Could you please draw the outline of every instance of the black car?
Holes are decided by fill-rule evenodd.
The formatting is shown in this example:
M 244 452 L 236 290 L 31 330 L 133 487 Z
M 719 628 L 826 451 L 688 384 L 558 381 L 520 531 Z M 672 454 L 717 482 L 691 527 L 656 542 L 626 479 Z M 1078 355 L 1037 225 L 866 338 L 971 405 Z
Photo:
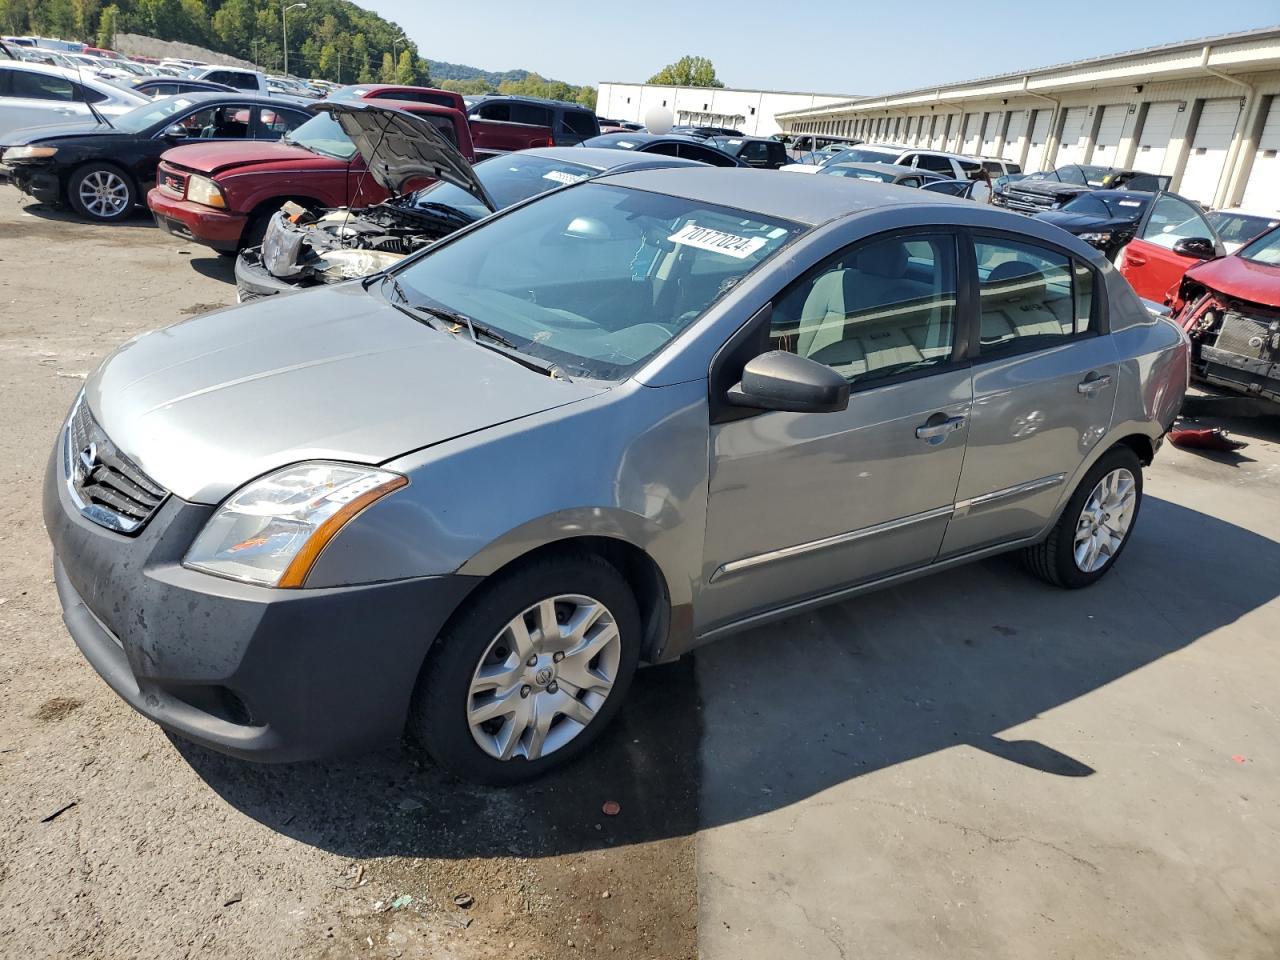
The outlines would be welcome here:
M 135 206 L 145 202 L 146 192 L 154 185 L 160 155 L 175 146 L 196 141 L 251 139 L 274 140 L 312 118 L 298 100 L 237 93 L 196 93 L 166 98 L 137 108 L 113 120 L 110 125 L 64 124 L 28 128 L 10 133 L 0 147 L 0 170 L 22 191 L 51 207 L 67 203 L 82 216 L 105 223 L 128 218 Z
M 702 139 L 707 139 L 720 136 L 737 137 L 743 136 L 742 132 L 733 128 L 699 125 L 679 125 L 671 128 L 669 132 L 687 135 Z
M 678 134 L 657 135 L 643 132 L 606 134 L 583 142 L 584 147 L 616 149 L 678 157 L 722 167 L 745 167 L 749 165 L 746 161 L 717 148 L 709 142 Z
M 527 124 L 551 128 L 555 145 L 573 145 L 600 135 L 599 121 L 593 111 L 577 103 L 520 96 L 496 95 L 484 97 L 468 108 L 468 116 L 473 118 Z
M 210 81 L 189 79 L 174 77 L 149 77 L 135 82 L 131 88 L 150 97 L 157 98 L 197 92 L 230 92 L 236 89 L 225 84 Z
M 1114 261 L 1118 253 L 1141 229 L 1156 198 L 1163 194 L 1143 191 L 1108 189 L 1085 192 L 1066 201 L 1061 208 L 1035 214 L 1036 218 L 1059 226 L 1100 250 L 1110 259 Z
M 1000 205 L 1019 212 L 1035 213 L 1058 208 L 1080 194 L 1101 189 L 1123 189 L 1132 191 L 1153 192 L 1169 189 L 1171 177 L 1103 166 L 1074 164 L 1048 171 L 1031 174 L 1007 187 L 999 196 Z
M 785 145 L 778 141 L 770 138 L 748 137 L 711 137 L 707 142 L 721 150 L 744 161 L 749 166 L 767 169 L 776 169 L 790 162 Z

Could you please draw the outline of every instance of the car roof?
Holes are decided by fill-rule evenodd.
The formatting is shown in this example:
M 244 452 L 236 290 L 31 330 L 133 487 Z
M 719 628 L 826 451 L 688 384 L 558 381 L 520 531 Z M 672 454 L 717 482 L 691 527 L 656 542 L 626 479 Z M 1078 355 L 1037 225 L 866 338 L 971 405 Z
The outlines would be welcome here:
M 498 100 L 527 102 L 541 105 L 573 108 L 594 114 L 590 109 L 579 103 L 568 101 L 548 99 L 524 95 L 508 94 L 493 94 L 482 97 L 479 102 Z
M 605 172 L 618 168 L 638 169 L 652 167 L 691 167 L 704 168 L 708 166 L 699 161 L 650 153 L 632 152 L 608 148 L 574 146 L 570 147 L 554 147 L 527 149 L 517 152 L 521 156 L 531 155 L 581 164 Z
M 847 161 L 823 166 L 824 170 L 836 168 L 842 168 L 863 169 L 881 172 L 887 172 L 896 175 L 922 175 L 931 173 L 915 167 L 897 164 L 867 161 Z
M 621 173 L 608 178 L 607 183 L 728 207 L 774 219 L 796 222 L 813 226 L 866 210 L 886 206 L 885 189 L 892 189 L 902 194 L 894 203 L 960 203 L 968 206 L 968 201 L 931 194 L 926 197 L 916 190 L 829 176 L 782 176 L 771 170 L 702 166 L 696 169 L 672 168 Z
M 193 103 L 202 103 L 229 100 L 240 102 L 246 102 L 297 107 L 307 106 L 315 102 L 301 98 L 261 93 L 253 91 L 225 90 L 194 90 L 172 95 L 189 100 Z M 170 98 L 158 98 L 155 102 L 162 102 Z M 171 78 L 175 81 L 181 78 Z

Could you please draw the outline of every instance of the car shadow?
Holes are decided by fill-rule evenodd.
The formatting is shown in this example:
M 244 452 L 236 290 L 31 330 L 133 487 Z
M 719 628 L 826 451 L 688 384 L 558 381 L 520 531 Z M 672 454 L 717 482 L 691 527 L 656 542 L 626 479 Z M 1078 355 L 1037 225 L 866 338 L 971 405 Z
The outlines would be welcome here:
M 235 258 L 230 256 L 221 256 L 211 249 L 194 243 L 191 248 L 192 254 L 190 264 L 195 271 L 203 276 L 229 284 L 235 285 Z M 200 255 L 195 255 L 196 250 L 200 251 Z
M 62 222 L 91 227 L 134 228 L 155 229 L 155 223 L 148 211 L 144 208 L 136 210 L 129 216 L 122 220 L 111 223 L 104 223 L 87 219 L 65 207 L 53 207 L 35 201 L 21 204 L 23 212 L 48 222 Z
M 1154 497 L 1145 499 L 1137 535 L 1114 573 L 1083 592 L 1057 590 L 1032 579 L 1005 557 L 970 565 L 722 640 L 682 662 L 641 671 L 617 723 L 581 761 L 531 784 L 501 791 L 461 784 L 395 750 L 349 761 L 275 766 L 242 763 L 174 739 L 175 745 L 198 774 L 232 806 L 278 832 L 341 855 L 438 857 L 541 856 L 665 838 L 738 821 L 793 804 L 853 778 L 964 743 L 1049 776 L 1085 777 L 1095 771 L 1050 743 L 1005 738 L 1003 732 L 1169 655 L 1269 602 L 1280 593 L 1280 545 L 1241 527 Z M 606 800 L 621 804 L 615 817 L 601 813 Z M 1171 589 L 1192 576 L 1196 590 Z

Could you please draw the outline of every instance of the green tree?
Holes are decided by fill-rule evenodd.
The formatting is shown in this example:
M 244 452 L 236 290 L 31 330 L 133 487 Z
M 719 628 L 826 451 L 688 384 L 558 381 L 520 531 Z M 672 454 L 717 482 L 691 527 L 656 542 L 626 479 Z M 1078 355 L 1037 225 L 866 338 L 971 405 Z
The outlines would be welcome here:
M 94 36 L 94 25 L 99 16 L 100 0 L 72 0 L 72 6 L 74 21 L 75 37 L 83 39 L 88 39 Z
M 119 9 L 115 4 L 111 4 L 102 10 L 99 21 L 96 39 L 96 45 L 101 48 L 110 49 L 114 47 L 115 37 L 118 27 Z
M 257 34 L 256 12 L 252 0 L 225 0 L 212 17 L 211 32 L 214 42 L 222 49 L 232 52 L 247 52 L 252 56 L 253 41 Z
M 413 52 L 407 49 L 400 52 L 399 60 L 394 72 L 394 82 L 400 84 L 411 85 L 415 82 L 414 61 Z
M 717 88 L 723 88 L 724 84 L 717 78 L 714 66 L 709 58 L 687 55 L 674 63 L 669 64 L 657 73 L 649 78 L 648 83 L 678 86 Z
M 367 39 L 363 33 L 356 33 L 352 39 L 351 46 L 351 58 L 352 68 L 357 83 L 371 83 L 374 79 L 370 66 L 370 53 Z
M 577 93 L 574 99 L 578 103 L 586 107 L 594 112 L 596 108 L 598 90 L 594 87 L 584 85 L 578 88 Z
M 31 28 L 39 33 L 56 37 L 69 38 L 75 34 L 75 11 L 70 0 L 41 0 L 30 14 Z
M 379 81 L 383 83 L 396 83 L 396 67 L 390 52 L 384 52 L 379 77 Z
M 496 92 L 496 88 L 482 78 L 476 78 L 462 80 L 448 79 L 437 81 L 435 85 L 442 89 L 458 93 L 467 96 L 475 96 L 489 94 Z
M 420 57 L 415 60 L 415 82 L 421 86 L 433 86 L 429 61 Z

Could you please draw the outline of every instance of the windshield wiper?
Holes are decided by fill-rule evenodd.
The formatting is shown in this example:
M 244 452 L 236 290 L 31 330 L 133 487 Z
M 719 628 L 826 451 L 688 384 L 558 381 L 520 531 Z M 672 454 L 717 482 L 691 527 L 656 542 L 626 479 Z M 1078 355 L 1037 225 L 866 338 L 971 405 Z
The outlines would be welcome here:
M 445 330 L 454 334 L 465 328 L 475 344 L 500 354 L 530 369 L 554 378 L 567 381 L 571 379 L 560 366 L 522 352 L 516 343 L 497 330 L 477 322 L 469 316 L 441 305 L 412 303 L 395 275 L 388 274 L 387 279 L 406 310 L 419 317 L 427 317 L 453 325 Z

